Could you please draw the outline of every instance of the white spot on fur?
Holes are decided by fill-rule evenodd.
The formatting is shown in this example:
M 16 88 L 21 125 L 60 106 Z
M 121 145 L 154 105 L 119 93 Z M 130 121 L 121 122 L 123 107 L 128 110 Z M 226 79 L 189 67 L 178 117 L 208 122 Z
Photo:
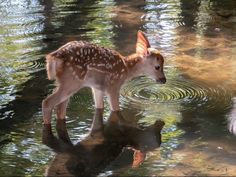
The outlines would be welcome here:
M 97 66 L 104 66 L 104 64 L 97 64 Z
M 78 69 L 82 69 L 82 67 L 78 65 L 76 66 Z
M 112 67 L 109 62 L 108 64 L 107 62 L 106 67 L 107 69 L 112 68 Z

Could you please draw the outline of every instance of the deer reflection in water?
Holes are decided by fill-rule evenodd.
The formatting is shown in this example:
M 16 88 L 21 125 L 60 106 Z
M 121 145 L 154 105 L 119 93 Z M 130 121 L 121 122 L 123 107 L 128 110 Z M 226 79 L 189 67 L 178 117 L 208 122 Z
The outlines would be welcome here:
M 87 137 L 76 144 L 72 143 L 68 135 L 65 122 L 64 120 L 57 120 L 56 130 L 57 129 L 58 138 L 53 135 L 50 123 L 43 126 L 43 135 L 42 139 L 44 143 L 55 151 L 56 155 L 47 168 L 45 176 L 92 176 L 98 174 L 114 161 L 121 153 L 124 148 L 128 148 L 132 149 L 134 154 L 133 157 L 132 167 L 138 167 L 145 159 L 146 153 L 160 146 L 161 142 L 161 131 L 165 122 L 157 120 L 154 124 L 142 129 L 138 127 L 131 126 L 122 119 L 119 111 L 111 112 L 110 116 L 106 124 L 103 123 L 103 109 L 96 109 L 90 132 Z

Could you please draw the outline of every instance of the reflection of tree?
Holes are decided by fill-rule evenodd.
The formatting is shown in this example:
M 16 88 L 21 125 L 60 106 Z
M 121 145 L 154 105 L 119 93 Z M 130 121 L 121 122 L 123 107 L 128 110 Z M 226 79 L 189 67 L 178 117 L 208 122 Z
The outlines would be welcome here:
M 180 14 L 182 18 L 181 17 L 182 21 L 182 24 L 186 26 L 187 27 L 191 27 L 195 26 L 196 22 L 195 20 L 197 15 L 198 10 L 200 3 L 200 1 L 198 0 L 190 0 L 192 1 L 186 0 L 180 0 L 181 12 L 181 14 Z
M 114 16 L 112 20 L 114 25 L 114 29 L 113 30 L 116 35 L 114 36 L 114 40 L 116 48 L 121 51 L 125 53 L 122 54 L 130 54 L 130 53 L 135 51 L 135 47 L 137 30 L 139 30 L 142 26 L 143 22 L 141 21 L 141 17 L 145 12 L 142 8 L 146 5 L 145 1 L 136 0 L 130 1 L 118 0 L 116 1 L 116 5 L 113 10 L 113 12 L 118 15 Z
M 157 121 L 152 125 L 149 126 L 144 129 L 137 127 L 130 126 L 130 124 L 124 121 L 118 112 L 112 112 L 106 124 L 104 124 L 102 114 L 103 110 L 97 109 L 95 113 L 93 123 L 89 135 L 76 144 L 74 145 L 69 138 L 64 121 L 57 121 L 57 129 L 58 139 L 53 135 L 50 125 L 45 125 L 43 131 L 43 142 L 50 147 L 56 152 L 56 155 L 49 165 L 48 169 L 46 171 L 46 176 L 87 176 L 99 174 L 119 156 L 124 148 L 131 147 L 134 152 L 134 159 L 129 159 L 129 162 L 126 161 L 124 165 L 127 166 L 133 163 L 133 167 L 136 167 L 145 160 L 145 153 L 160 146 L 161 142 L 161 130 L 164 124 L 162 121 Z

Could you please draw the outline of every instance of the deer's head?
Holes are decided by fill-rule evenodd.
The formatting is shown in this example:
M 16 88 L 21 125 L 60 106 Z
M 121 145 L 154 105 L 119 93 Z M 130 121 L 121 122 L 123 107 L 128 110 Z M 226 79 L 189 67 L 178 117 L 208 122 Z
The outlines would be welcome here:
M 143 32 L 142 31 L 138 31 L 137 35 L 136 52 L 137 53 L 141 56 L 144 64 L 143 67 L 144 72 L 149 75 L 159 83 L 163 84 L 166 83 L 166 79 L 163 68 L 164 68 L 164 59 L 157 49 L 151 47 L 147 38 Z

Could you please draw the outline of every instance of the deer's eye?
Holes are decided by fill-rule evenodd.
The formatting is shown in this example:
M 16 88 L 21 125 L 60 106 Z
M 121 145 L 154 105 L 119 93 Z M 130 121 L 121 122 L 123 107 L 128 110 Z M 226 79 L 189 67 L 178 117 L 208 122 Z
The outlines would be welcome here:
M 155 69 L 158 70 L 160 69 L 160 66 L 155 66 Z

